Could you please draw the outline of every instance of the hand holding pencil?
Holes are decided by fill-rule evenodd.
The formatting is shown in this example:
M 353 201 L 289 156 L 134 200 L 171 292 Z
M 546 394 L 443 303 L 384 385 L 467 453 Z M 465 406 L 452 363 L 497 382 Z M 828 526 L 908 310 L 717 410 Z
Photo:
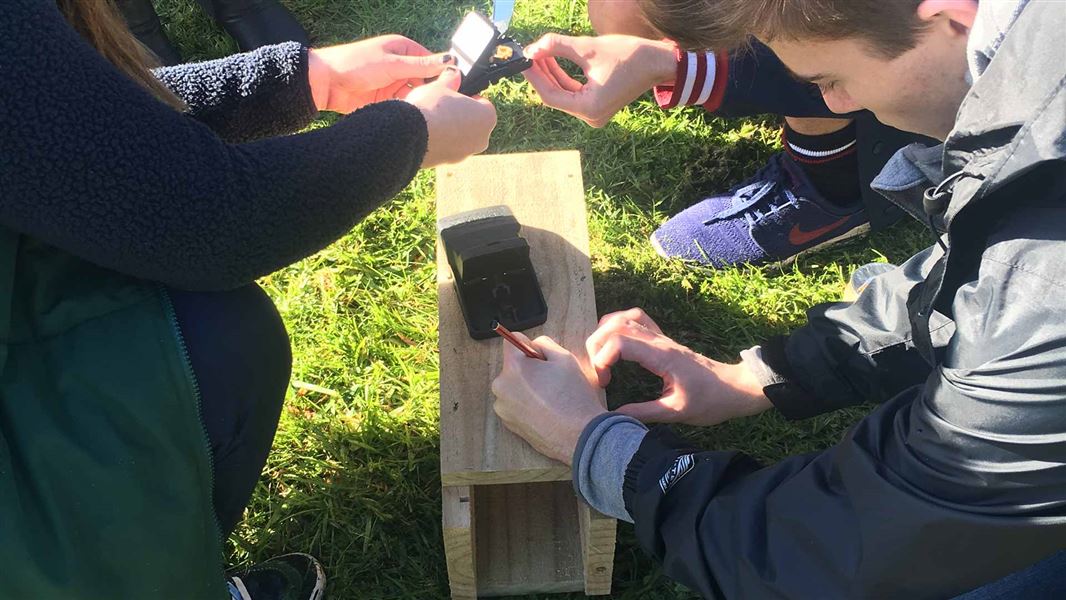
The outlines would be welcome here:
M 503 369 L 491 386 L 495 397 L 494 410 L 507 428 L 527 441 L 539 452 L 569 465 L 578 439 L 586 424 L 607 410 L 601 401 L 602 392 L 592 381 L 589 369 L 573 354 L 548 337 L 541 337 L 529 343 L 523 335 L 507 333 L 504 337 L 510 341 L 503 348 Z

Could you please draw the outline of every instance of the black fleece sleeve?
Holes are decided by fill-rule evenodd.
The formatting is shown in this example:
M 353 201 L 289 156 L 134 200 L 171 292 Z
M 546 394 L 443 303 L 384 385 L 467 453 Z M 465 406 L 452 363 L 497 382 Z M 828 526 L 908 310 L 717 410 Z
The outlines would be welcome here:
M 189 115 L 209 126 L 222 138 L 231 142 L 239 142 L 292 133 L 308 125 L 317 114 L 308 80 L 308 49 L 296 42 L 287 42 L 210 61 L 154 69 L 155 76 L 186 103 Z
M 416 173 L 426 150 L 427 128 L 419 109 L 402 102 L 385 102 L 357 111 L 334 126 L 294 136 L 234 145 L 225 143 L 205 125 L 162 104 L 116 70 L 66 23 L 54 4 L 45 0 L 9 0 L 0 27 L 0 224 L 108 268 L 185 289 L 205 290 L 234 288 L 314 253 L 338 238 L 367 213 L 400 191 Z

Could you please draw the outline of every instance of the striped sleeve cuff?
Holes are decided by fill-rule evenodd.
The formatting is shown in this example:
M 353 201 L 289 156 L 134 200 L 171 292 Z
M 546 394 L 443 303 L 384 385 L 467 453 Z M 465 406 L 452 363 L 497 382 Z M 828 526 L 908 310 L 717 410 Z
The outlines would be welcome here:
M 679 106 L 702 106 L 707 110 L 713 112 L 721 106 L 728 76 L 728 61 L 724 52 L 720 56 L 713 52 L 688 52 L 677 48 L 675 52 L 677 64 L 677 70 L 674 84 L 654 87 L 654 93 L 657 103 L 664 109 L 670 109 Z

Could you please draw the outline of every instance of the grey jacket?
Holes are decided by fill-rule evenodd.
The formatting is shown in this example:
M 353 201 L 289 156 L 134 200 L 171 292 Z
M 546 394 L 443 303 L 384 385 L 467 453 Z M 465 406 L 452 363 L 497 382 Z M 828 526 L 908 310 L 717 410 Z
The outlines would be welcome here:
M 801 418 L 868 401 L 883 403 L 832 448 L 765 467 L 736 452 L 700 452 L 662 428 L 649 431 L 621 416 L 600 420 L 589 426 L 575 455 L 575 486 L 593 505 L 634 521 L 639 543 L 662 563 L 666 573 L 710 598 L 948 598 L 1001 578 L 1066 547 L 1066 246 L 1066 5 L 1052 0 L 984 1 L 971 41 L 972 89 L 943 148 L 907 147 L 892 160 L 874 186 L 939 233 L 939 243 L 877 279 L 851 304 L 827 304 L 810 310 L 808 324 L 787 337 L 769 341 L 747 358 L 764 373 L 767 395 L 788 417 Z

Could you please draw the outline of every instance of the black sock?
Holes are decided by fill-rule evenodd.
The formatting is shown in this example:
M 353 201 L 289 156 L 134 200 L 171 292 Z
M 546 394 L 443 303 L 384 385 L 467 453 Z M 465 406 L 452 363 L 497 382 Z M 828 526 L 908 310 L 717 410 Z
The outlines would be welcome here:
M 838 131 L 821 135 L 806 135 L 795 132 L 786 122 L 783 143 L 788 154 L 808 175 L 816 189 L 830 202 L 837 205 L 849 205 L 860 201 L 861 196 L 858 167 L 856 136 L 856 126 L 854 122 Z

